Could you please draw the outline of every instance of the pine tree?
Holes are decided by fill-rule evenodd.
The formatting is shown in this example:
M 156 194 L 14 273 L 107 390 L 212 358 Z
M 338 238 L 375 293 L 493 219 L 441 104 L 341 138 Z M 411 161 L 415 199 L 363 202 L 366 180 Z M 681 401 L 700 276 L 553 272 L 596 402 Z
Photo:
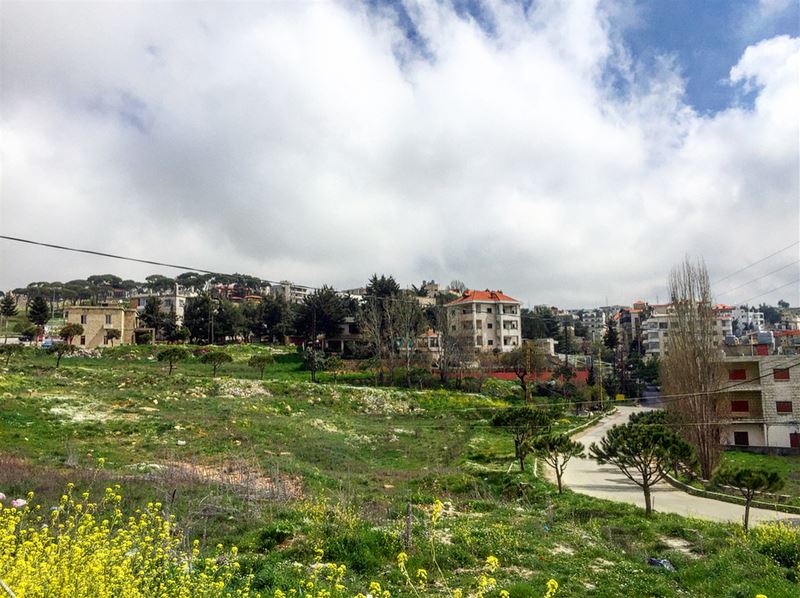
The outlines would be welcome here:
M 51 314 L 50 308 L 46 300 L 42 296 L 37 296 L 30 303 L 28 311 L 28 316 L 31 322 L 42 328 L 50 318 Z

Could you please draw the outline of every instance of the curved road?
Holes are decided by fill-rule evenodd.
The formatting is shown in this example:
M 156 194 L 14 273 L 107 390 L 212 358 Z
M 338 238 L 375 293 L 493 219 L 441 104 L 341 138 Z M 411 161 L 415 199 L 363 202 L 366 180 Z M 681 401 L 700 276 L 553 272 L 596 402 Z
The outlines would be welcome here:
M 633 504 L 644 508 L 644 498 L 641 489 L 627 478 L 615 465 L 600 465 L 592 459 L 573 459 L 568 463 L 564 476 L 565 485 L 573 491 L 600 498 Z M 742 522 L 744 511 L 743 506 L 690 495 L 661 481 L 652 490 L 653 509 L 657 511 L 674 513 L 685 516 L 717 521 L 732 522 Z M 610 428 L 617 424 L 624 423 L 632 413 L 647 409 L 634 407 L 618 407 L 618 412 L 603 419 L 598 425 L 575 435 L 573 439 L 580 440 L 588 449 L 591 442 L 598 442 Z M 751 508 L 750 515 L 750 522 L 771 521 L 782 518 L 790 518 L 791 514 L 763 509 Z

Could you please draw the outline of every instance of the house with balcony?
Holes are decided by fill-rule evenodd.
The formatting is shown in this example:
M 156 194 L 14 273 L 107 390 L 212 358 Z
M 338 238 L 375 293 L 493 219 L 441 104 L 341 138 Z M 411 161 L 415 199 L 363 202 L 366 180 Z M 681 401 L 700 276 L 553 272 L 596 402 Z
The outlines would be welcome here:
M 176 284 L 174 288 L 168 292 L 154 293 L 141 293 L 130 296 L 130 306 L 140 314 L 144 311 L 147 302 L 151 297 L 159 299 L 160 303 L 160 312 L 165 315 L 175 312 L 177 324 L 182 325 L 186 306 L 188 300 L 199 295 L 193 290 L 186 289 Z
M 655 304 L 649 306 L 649 312 L 647 318 L 642 321 L 641 325 L 643 344 L 646 355 L 660 357 L 668 352 L 668 346 L 670 329 L 674 327 L 677 321 L 672 304 Z M 714 336 L 716 345 L 721 347 L 725 343 L 725 339 L 733 335 L 733 326 L 732 307 L 720 304 L 714 307 Z
M 456 299 L 446 304 L 449 325 L 452 327 L 452 331 L 471 336 L 473 345 L 477 350 L 509 352 L 521 345 L 521 303 L 501 291 L 481 290 L 466 290 Z
M 601 310 L 584 311 L 580 316 L 581 322 L 586 327 L 588 340 L 593 342 L 602 341 L 606 330 L 607 322 L 607 317 L 605 312 Z
M 137 325 L 137 310 L 119 305 L 103 305 L 99 306 L 72 306 L 65 314 L 66 323 L 82 325 L 84 333 L 73 340 L 73 344 L 90 349 L 98 347 L 117 344 L 122 345 L 135 343 L 134 333 Z M 119 339 L 111 339 L 108 335 L 108 330 L 118 330 L 121 335 Z
M 313 289 L 309 287 L 298 285 L 290 281 L 285 280 L 276 284 L 272 284 L 269 291 L 272 296 L 283 299 L 288 304 L 300 304 L 304 302 L 306 297 L 312 293 Z
M 800 454 L 800 360 L 795 356 L 776 354 L 762 355 L 751 347 L 726 347 L 727 356 L 723 359 L 727 375 L 726 392 L 717 397 L 718 412 L 724 424 L 722 443 L 734 447 L 757 447 L 795 449 Z

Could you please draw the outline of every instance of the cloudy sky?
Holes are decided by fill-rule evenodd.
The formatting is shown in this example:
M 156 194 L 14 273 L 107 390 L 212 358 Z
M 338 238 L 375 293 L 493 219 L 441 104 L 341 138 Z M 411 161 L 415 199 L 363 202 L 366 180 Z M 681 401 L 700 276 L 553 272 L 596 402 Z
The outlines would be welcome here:
M 476 288 L 499 288 L 525 302 L 574 307 L 664 298 L 667 271 L 687 254 L 703 256 L 716 280 L 795 242 L 800 236 L 800 17 L 796 0 L 698 1 L 621 0 L 439 1 L 127 2 L 4 2 L 0 6 L 0 160 L 0 234 L 184 264 L 205 269 L 344 288 L 361 285 L 372 272 L 393 274 L 402 284 L 459 279 Z M 105 271 L 139 279 L 157 269 L 0 241 L 0 288 L 10 288 L 36 280 L 67 280 Z M 796 245 L 715 285 L 720 301 L 800 301 L 800 246 Z

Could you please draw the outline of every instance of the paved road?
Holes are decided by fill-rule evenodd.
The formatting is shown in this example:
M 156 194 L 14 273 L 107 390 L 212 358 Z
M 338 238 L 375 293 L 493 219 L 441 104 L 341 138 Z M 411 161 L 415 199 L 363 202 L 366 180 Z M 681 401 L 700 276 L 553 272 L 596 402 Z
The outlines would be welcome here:
M 572 459 L 568 464 L 564 476 L 565 485 L 574 491 L 599 498 L 628 503 L 644 508 L 644 500 L 642 490 L 623 475 L 617 467 L 610 465 L 599 465 L 595 460 L 588 459 Z M 653 489 L 652 497 L 654 510 L 710 520 L 742 522 L 744 506 L 689 495 L 662 482 Z M 625 422 L 631 414 L 646 409 L 634 407 L 619 407 L 618 412 L 602 420 L 600 424 L 574 436 L 588 447 L 593 442 L 598 442 L 613 425 Z M 768 510 L 752 508 L 750 514 L 750 522 L 775 520 L 781 518 L 791 518 L 790 514 Z

